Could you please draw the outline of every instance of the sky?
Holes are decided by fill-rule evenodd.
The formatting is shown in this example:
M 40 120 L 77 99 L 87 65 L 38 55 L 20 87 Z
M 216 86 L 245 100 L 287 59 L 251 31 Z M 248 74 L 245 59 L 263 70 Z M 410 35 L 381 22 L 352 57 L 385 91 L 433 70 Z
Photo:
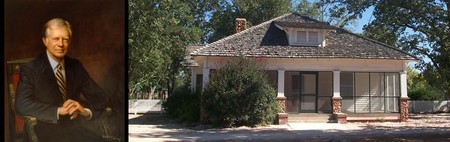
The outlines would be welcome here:
M 363 13 L 363 17 L 361 19 L 357 20 L 357 24 L 355 26 L 353 30 L 352 28 L 353 32 L 358 33 L 362 33 L 363 31 L 363 26 L 368 24 L 369 22 L 374 20 L 374 17 L 372 15 L 374 8 L 372 7 L 368 9 Z
M 348 26 L 348 28 L 352 31 L 350 32 L 357 33 L 362 33 L 363 31 L 363 27 L 368 24 L 376 18 L 372 16 L 374 9 L 374 7 L 370 7 L 363 13 L 362 18 L 361 18 L 356 21 L 356 24 Z M 408 63 L 408 65 L 409 67 L 414 69 L 416 62 L 412 62 Z M 317 2 L 320 0 L 307 0 L 312 3 L 313 2 Z M 298 3 L 299 2 L 294 0 L 294 5 L 297 5 Z M 425 58 L 425 61 L 427 62 L 431 61 L 429 59 Z M 411 30 L 407 30 L 407 32 L 412 32 Z M 414 71 L 418 71 L 420 70 L 416 70 Z
M 370 8 L 366 10 L 363 14 L 362 18 L 357 20 L 355 24 L 348 27 L 349 28 L 353 31 L 350 32 L 358 33 L 362 33 L 363 31 L 363 26 L 369 23 L 370 23 L 370 21 L 374 20 L 374 17 L 372 15 L 374 9 L 375 8 L 371 7 Z M 300 0 L 293 0 L 294 6 L 298 4 Z M 321 0 L 307 0 L 311 3 L 315 2 L 319 2 Z
M 356 22 L 357 23 L 348 27 L 353 31 L 350 32 L 358 33 L 362 33 L 363 31 L 363 26 L 367 24 L 371 21 L 374 20 L 374 17 L 372 17 L 372 13 L 374 9 L 375 8 L 371 7 L 370 8 L 366 10 L 363 14 L 362 18 L 357 20 Z M 293 6 L 295 7 L 301 1 L 299 0 L 292 0 Z M 311 3 L 315 2 L 319 2 L 321 0 L 307 0 Z M 210 16 L 209 16 L 205 18 L 208 20 L 210 19 Z M 231 3 L 231 0 L 230 0 L 227 2 Z

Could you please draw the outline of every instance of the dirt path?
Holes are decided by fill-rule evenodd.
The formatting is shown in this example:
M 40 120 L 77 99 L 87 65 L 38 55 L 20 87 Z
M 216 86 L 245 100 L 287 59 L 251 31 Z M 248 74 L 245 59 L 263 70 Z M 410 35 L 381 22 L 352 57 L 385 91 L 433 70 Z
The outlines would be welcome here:
M 273 125 L 265 127 L 249 128 L 250 127 L 228 128 L 218 129 L 207 125 L 179 123 L 169 118 L 159 115 L 129 115 L 129 142 L 138 141 L 314 141 L 334 141 L 339 142 L 362 141 L 430 141 L 434 142 L 445 141 L 450 141 L 450 114 L 444 114 L 422 115 L 411 115 L 409 123 L 396 123 L 392 122 L 378 123 L 350 123 L 346 124 L 326 123 L 293 123 L 286 125 Z

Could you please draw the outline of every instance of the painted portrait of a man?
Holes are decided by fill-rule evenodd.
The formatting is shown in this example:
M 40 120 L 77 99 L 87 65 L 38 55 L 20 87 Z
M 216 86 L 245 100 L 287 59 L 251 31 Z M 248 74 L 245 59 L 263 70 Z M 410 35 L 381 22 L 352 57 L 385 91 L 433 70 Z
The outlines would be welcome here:
M 125 60 L 126 52 L 125 47 L 126 43 L 125 36 L 125 2 L 121 1 L 91 0 L 68 0 L 64 1 L 48 0 L 39 1 L 19 0 L 11 1 L 7 0 L 5 4 L 4 62 L 5 80 L 5 92 L 5 141 L 14 141 L 21 139 L 45 141 L 123 141 L 125 132 L 124 114 L 125 80 Z M 31 119 L 35 122 L 31 127 L 27 122 Z M 29 135 L 35 136 L 31 139 Z

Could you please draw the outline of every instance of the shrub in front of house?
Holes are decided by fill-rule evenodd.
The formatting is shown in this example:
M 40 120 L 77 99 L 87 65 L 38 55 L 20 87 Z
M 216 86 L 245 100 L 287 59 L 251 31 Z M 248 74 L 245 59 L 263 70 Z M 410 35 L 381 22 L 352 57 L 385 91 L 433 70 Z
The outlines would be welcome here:
M 164 104 L 163 102 L 163 107 L 167 114 L 171 117 L 175 118 L 177 121 L 182 122 L 196 122 L 199 120 L 200 112 L 200 98 L 198 93 L 191 93 L 190 89 L 188 88 L 178 88 L 174 90 L 173 94 L 168 97 L 166 102 Z
M 266 79 L 264 74 L 261 69 L 261 65 L 253 59 L 244 57 L 237 57 L 230 60 L 219 69 L 211 73 L 211 76 L 201 97 L 201 104 L 205 113 L 205 117 L 206 121 L 216 126 L 223 127 L 252 126 L 272 124 L 276 118 L 276 114 L 279 112 L 279 108 L 276 98 L 276 92 L 269 84 Z

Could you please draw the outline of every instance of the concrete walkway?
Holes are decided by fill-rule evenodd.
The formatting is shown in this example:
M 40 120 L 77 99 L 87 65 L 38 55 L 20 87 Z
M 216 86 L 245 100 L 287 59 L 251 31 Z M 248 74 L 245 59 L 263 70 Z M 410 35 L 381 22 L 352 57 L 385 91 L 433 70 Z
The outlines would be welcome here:
M 450 141 L 450 114 L 446 114 L 434 119 L 438 116 L 428 116 L 424 117 L 418 116 L 405 123 L 395 123 L 391 122 L 379 123 L 350 123 L 346 124 L 328 123 L 290 123 L 287 125 L 272 125 L 264 127 L 251 128 L 247 127 L 229 128 L 212 128 L 211 126 L 200 124 L 194 124 L 178 123 L 171 119 L 163 115 L 129 115 L 129 141 L 133 142 L 150 141 L 314 141 L 340 141 L 344 142 L 351 141 L 431 141 L 435 142 L 444 141 Z

